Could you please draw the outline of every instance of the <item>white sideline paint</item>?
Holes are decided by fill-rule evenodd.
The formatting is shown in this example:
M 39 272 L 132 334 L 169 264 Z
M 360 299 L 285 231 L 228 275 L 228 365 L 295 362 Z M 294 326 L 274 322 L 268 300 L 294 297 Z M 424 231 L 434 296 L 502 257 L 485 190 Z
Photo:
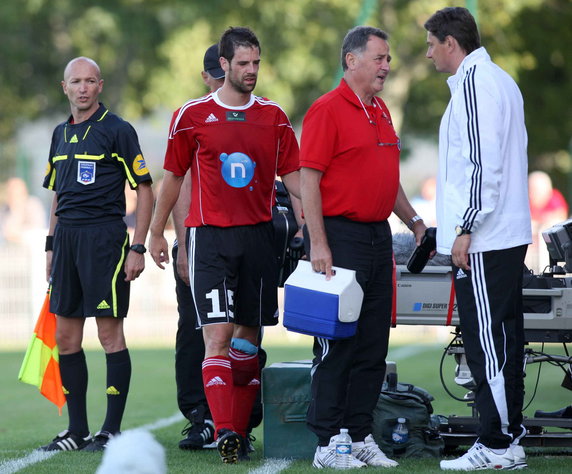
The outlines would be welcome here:
M 410 358 L 428 350 L 432 349 L 436 346 L 422 345 L 406 345 L 393 349 L 389 348 L 388 355 L 385 360 L 399 361 Z
M 35 450 L 28 455 L 22 458 L 0 462 L 0 474 L 12 474 L 27 467 L 38 463 L 50 458 L 62 451 L 57 451 L 45 452 L 43 451 Z M 140 429 L 151 431 L 167 427 L 184 419 L 183 415 L 177 412 L 175 415 L 155 421 L 155 422 L 138 427 Z
M 58 453 L 57 451 L 46 452 L 42 451 L 34 451 L 26 456 L 22 458 L 11 460 L 5 461 L 0 464 L 0 474 L 11 474 L 16 472 L 29 466 L 43 461 L 48 459 L 52 457 Z
M 269 458 L 265 461 L 263 465 L 257 468 L 248 471 L 249 474 L 276 474 L 288 468 L 292 464 L 292 460 L 286 459 Z

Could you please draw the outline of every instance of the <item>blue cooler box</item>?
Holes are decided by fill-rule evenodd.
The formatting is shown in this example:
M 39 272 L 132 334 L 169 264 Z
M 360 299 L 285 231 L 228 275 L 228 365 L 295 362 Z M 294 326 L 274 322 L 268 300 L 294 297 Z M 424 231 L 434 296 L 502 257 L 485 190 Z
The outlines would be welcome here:
M 329 281 L 325 280 L 325 275 L 312 271 L 311 262 L 300 260 L 296 269 L 290 276 L 285 283 L 284 309 L 283 324 L 288 330 L 308 335 L 333 339 L 341 339 L 353 336 L 355 333 L 363 299 L 363 292 L 355 277 L 355 271 L 334 267 L 336 273 Z

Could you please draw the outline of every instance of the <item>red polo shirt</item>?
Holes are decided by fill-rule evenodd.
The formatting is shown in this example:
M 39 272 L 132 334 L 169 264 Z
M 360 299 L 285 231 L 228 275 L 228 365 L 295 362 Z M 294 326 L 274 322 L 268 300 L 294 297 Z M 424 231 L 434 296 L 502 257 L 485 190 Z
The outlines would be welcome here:
M 399 185 L 399 167 L 400 141 L 393 127 L 388 109 L 380 98 L 374 97 L 374 105 L 370 106 L 361 103 L 356 95 L 342 78 L 338 87 L 315 101 L 308 111 L 304 119 L 301 139 L 300 166 L 323 171 L 320 187 L 324 216 L 343 216 L 354 221 L 371 222 L 386 220 L 393 210 Z

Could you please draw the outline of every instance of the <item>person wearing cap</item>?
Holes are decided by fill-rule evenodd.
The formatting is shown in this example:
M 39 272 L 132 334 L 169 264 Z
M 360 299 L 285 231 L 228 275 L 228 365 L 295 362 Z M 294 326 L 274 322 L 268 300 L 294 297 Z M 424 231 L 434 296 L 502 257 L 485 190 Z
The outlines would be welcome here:
M 254 33 L 246 27 L 228 28 L 219 42 L 220 64 L 225 72 L 225 80 L 221 88 L 201 98 L 190 100 L 173 114 L 164 166 L 164 180 L 157 202 L 151 230 L 150 253 L 160 269 L 169 261 L 167 242 L 163 234 L 167 219 L 177 200 L 187 171 L 191 173 L 190 205 L 185 222 L 190 284 L 197 313 L 197 322 L 202 331 L 205 343 L 205 355 L 202 365 L 202 376 L 206 398 L 213 418 L 218 450 L 224 464 L 248 459 L 247 431 L 253 405 L 260 389 L 259 340 L 262 325 L 277 325 L 277 261 L 275 257 L 272 209 L 275 199 L 275 180 L 278 173 L 289 191 L 299 196 L 298 147 L 294 132 L 286 114 L 276 103 L 254 95 L 260 62 L 260 45 Z

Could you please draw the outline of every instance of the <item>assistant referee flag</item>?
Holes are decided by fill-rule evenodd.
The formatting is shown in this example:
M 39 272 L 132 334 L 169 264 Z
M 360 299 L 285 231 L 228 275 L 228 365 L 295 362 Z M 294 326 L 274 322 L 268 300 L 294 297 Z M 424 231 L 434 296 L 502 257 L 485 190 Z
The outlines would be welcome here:
M 56 327 L 56 316 L 48 310 L 50 298 L 48 290 L 31 339 L 28 346 L 19 374 L 18 379 L 22 382 L 37 386 L 42 395 L 57 406 L 61 415 L 63 406 L 66 401 L 63 390 L 59 366 L 59 355 L 55 339 Z

